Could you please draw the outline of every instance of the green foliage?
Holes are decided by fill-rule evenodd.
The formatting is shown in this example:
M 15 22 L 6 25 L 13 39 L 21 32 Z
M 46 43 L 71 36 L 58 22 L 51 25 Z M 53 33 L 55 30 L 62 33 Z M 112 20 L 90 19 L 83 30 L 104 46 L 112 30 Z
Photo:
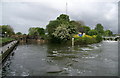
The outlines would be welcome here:
M 97 24 L 95 28 L 95 30 L 97 30 L 99 35 L 110 36 L 114 35 L 113 34 L 111 30 L 107 30 L 105 31 L 103 26 L 101 24 Z
M 80 29 L 82 30 L 83 28 L 83 32 L 87 34 L 88 34 L 88 31 L 90 31 L 90 27 L 86 26 L 81 26 Z
M 41 35 L 45 35 L 45 30 L 42 28 L 38 28 L 37 26 L 37 30 L 40 36 Z
M 96 42 L 95 38 L 91 37 L 93 38 L 85 37 L 83 39 L 85 44 L 89 44 L 96 43 Z
M 75 33 L 77 34 L 80 28 L 81 24 L 79 22 L 75 21 L 70 21 L 70 23 L 73 27 L 74 25 Z
M 21 32 L 17 32 L 16 35 L 22 35 L 22 33 Z
M 75 40 L 75 44 L 79 44 L 83 45 L 95 43 L 97 42 L 95 34 L 94 36 L 85 35 L 85 36 L 80 37 L 76 37 Z
M 15 34 L 13 28 L 9 25 L 0 25 L 0 32 L 3 34 L 9 35 L 10 36 Z
M 73 25 L 69 23 L 68 24 L 64 24 L 66 28 L 70 35 L 75 34 L 76 33 L 76 29 L 75 25 Z
M 2 45 L 2 44 L 13 40 L 15 39 L 9 38 L 1 38 L 0 36 L 0 45 Z
M 82 45 L 91 44 L 99 42 L 103 41 L 102 40 L 102 36 L 100 35 L 92 35 L 94 36 L 85 35 L 81 37 L 80 37 L 76 35 L 74 35 L 75 40 L 75 44 L 81 44 Z
M 33 28 L 29 28 L 29 35 L 38 35 L 38 32 L 36 28 L 32 27 Z
M 50 37 L 52 36 L 52 34 L 55 30 L 60 24 L 60 21 L 58 20 L 53 20 L 55 21 L 50 21 L 48 25 L 47 24 L 47 29 L 46 29 Z
M 74 21 L 70 21 L 70 24 L 74 26 L 75 28 L 76 33 L 81 32 L 85 32 L 87 34 L 90 29 L 90 27 L 84 25 L 84 22 L 80 21 L 76 21 L 72 20 Z
M 101 35 L 97 35 L 96 38 L 97 42 L 101 42 L 102 40 L 102 36 Z
M 95 30 L 97 30 L 100 35 L 103 35 L 104 33 L 104 28 L 101 24 L 97 24 L 95 28 Z
M 67 24 L 65 25 L 69 24 L 69 20 L 70 20 L 68 15 L 62 14 L 58 17 L 57 18 L 57 19 L 49 22 L 48 26 L 47 24 L 47 29 L 46 29 L 49 35 L 49 37 L 53 38 L 51 37 L 53 37 L 52 33 L 56 31 L 54 30 L 59 26 L 61 25 L 59 24 Z
M 62 14 L 58 17 L 57 16 L 57 20 L 59 20 L 63 22 L 69 22 L 70 20 L 68 15 Z
M 28 34 L 24 34 L 22 35 L 26 35 Z
M 71 36 L 69 32 L 71 32 L 71 30 L 69 29 L 67 29 L 66 25 L 62 24 L 56 28 L 55 31 L 54 33 L 53 31 L 53 36 L 62 40 L 66 40 L 70 39 Z
M 93 35 L 97 35 L 98 33 L 98 31 L 93 29 L 93 30 L 88 31 L 88 35 L 93 36 Z
M 49 39 L 53 40 L 51 41 L 56 41 L 60 42 L 65 40 L 69 40 L 70 39 L 72 34 L 77 32 L 76 31 L 75 25 L 71 24 L 70 20 L 68 15 L 62 14 L 58 17 L 57 18 L 57 19 L 53 21 L 50 21 L 48 25 L 47 26 L 47 30 L 49 37 Z
M 104 36 L 112 36 L 113 34 L 111 30 L 107 30 L 104 32 Z
M 33 28 L 29 28 L 29 35 L 39 36 L 44 35 L 45 35 L 45 30 L 43 28 L 35 27 L 31 27 Z
M 96 29 L 91 30 L 90 27 L 84 25 L 83 22 L 76 21 L 72 20 L 74 21 L 70 21 L 69 16 L 64 14 L 62 14 L 58 17 L 56 18 L 58 19 L 49 22 L 48 26 L 47 24 L 47 29 L 46 29 L 48 33 L 48 38 L 54 42 L 61 42 L 66 41 L 71 39 L 73 34 L 77 34 L 76 36 L 76 40 L 74 41 L 79 42 L 82 44 L 89 44 L 99 42 L 102 40 L 101 34 L 102 36 L 104 33 L 104 28 L 101 24 L 97 24 L 95 28 Z M 78 33 L 78 32 L 82 32 L 88 34 L 81 39 L 79 38 Z M 106 34 L 110 34 L 109 35 L 113 33 L 111 32 L 106 31 Z

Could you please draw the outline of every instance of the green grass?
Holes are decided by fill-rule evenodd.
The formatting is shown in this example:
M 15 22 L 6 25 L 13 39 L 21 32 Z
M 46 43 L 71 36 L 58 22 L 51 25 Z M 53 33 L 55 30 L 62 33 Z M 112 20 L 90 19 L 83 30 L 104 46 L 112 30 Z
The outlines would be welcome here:
M 0 45 L 7 42 L 14 40 L 15 39 L 9 38 L 4 38 L 0 37 Z

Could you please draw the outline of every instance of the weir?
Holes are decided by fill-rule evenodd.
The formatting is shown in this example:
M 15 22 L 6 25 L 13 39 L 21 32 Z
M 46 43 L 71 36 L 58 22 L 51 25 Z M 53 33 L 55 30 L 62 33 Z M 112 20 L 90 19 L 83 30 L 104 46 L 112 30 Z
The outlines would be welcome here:
M 113 36 L 109 37 L 103 37 L 103 40 L 115 41 L 120 41 L 120 36 L 112 37 Z

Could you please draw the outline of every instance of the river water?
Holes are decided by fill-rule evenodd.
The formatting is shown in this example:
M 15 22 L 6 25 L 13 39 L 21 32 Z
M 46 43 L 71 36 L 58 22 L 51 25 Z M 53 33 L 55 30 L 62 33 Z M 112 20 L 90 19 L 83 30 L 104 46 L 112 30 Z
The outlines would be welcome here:
M 4 67 L 2 71 L 3 76 L 117 76 L 118 74 L 118 42 L 116 41 L 103 41 L 103 42 L 96 44 L 88 45 L 84 46 L 78 45 L 71 47 L 73 46 L 54 44 L 45 44 L 31 43 L 25 44 L 27 43 L 19 44 L 18 46 L 13 52 L 6 62 L 5 61 Z M 55 66 L 59 67 L 55 70 L 61 70 L 61 72 L 48 73 L 47 71 L 49 70 L 50 66 Z

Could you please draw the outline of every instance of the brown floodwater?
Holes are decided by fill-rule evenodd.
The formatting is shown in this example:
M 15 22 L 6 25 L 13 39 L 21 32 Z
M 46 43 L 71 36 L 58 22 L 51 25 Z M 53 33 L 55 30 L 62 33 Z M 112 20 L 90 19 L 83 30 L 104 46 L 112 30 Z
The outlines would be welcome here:
M 56 44 L 46 44 L 27 42 L 29 43 L 23 43 L 19 44 L 16 48 L 12 53 L 8 59 L 5 63 L 2 71 L 2 75 L 5 76 L 117 76 L 118 74 L 118 42 L 116 41 L 103 41 L 103 42 L 95 44 L 89 45 L 83 45 L 85 46 L 79 45 L 73 46 Z M 55 70 L 53 71 L 57 70 L 53 73 L 49 73 L 47 72 L 50 66 L 57 67 L 57 69 L 52 69 Z M 61 72 L 57 72 L 58 69 Z M 50 69 L 51 72 L 53 70 L 51 69 Z

